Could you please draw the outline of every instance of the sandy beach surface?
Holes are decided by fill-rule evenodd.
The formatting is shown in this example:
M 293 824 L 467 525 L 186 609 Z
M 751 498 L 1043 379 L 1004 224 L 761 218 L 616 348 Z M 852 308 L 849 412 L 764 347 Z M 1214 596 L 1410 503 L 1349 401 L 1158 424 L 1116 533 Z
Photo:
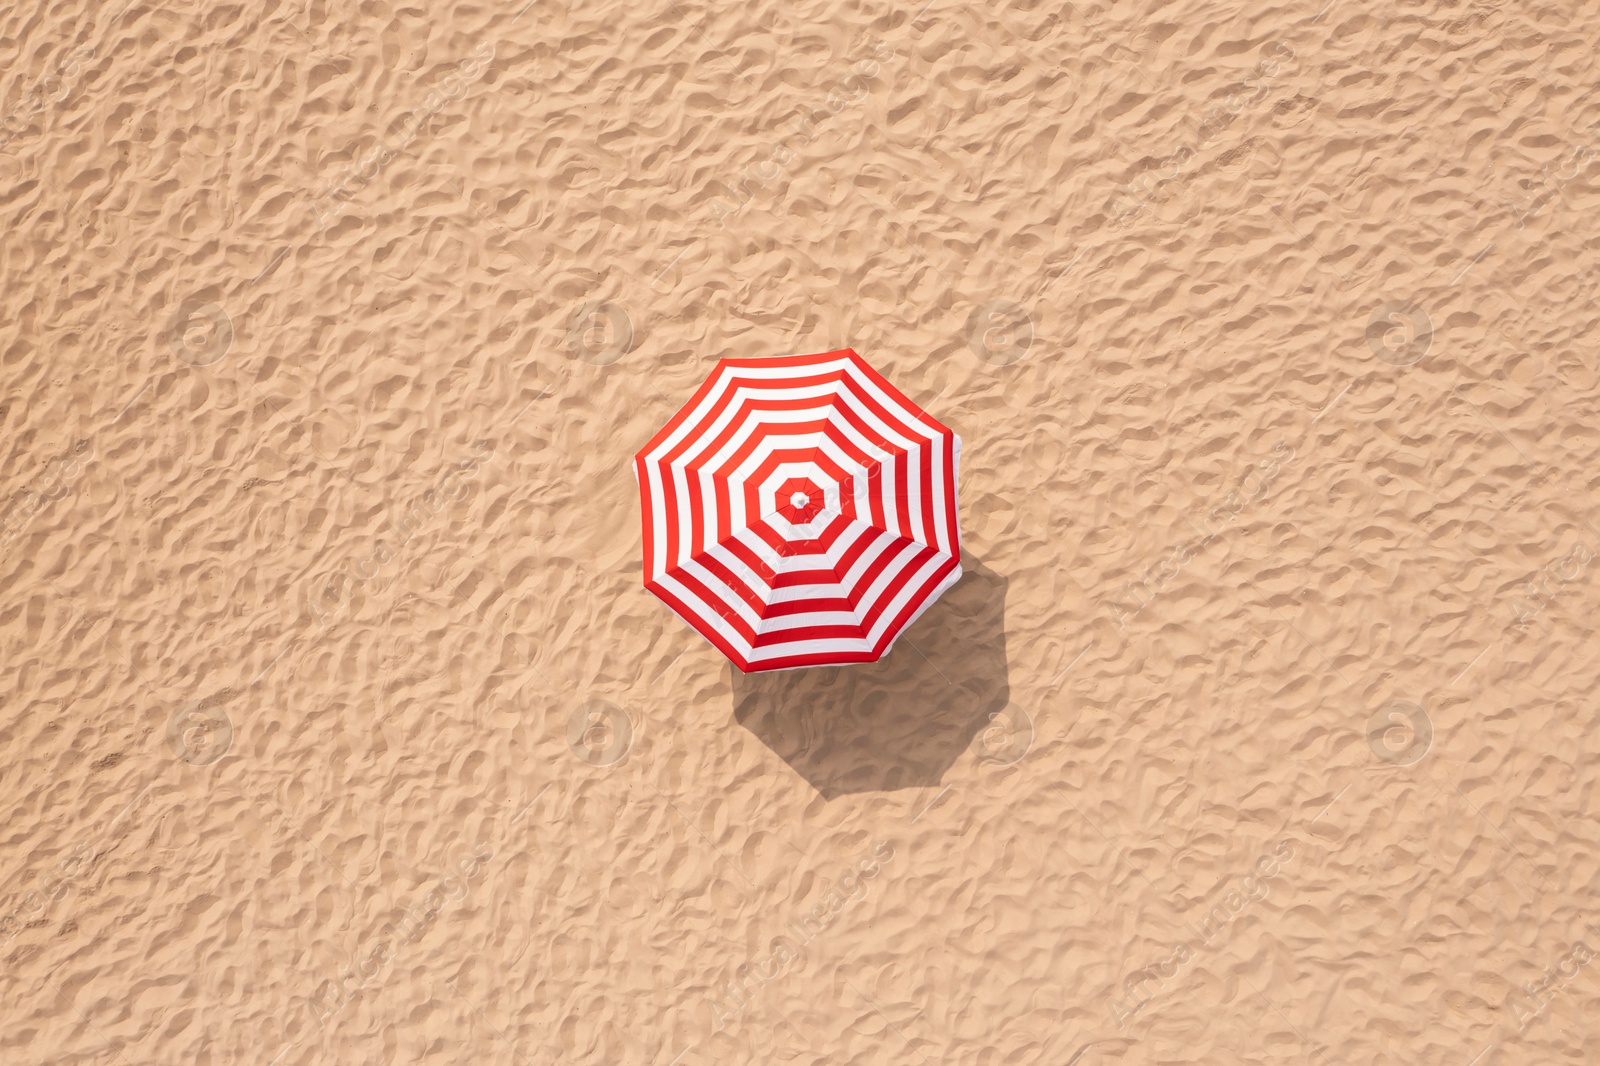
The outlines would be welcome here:
M 1600 1062 L 1600 666 L 1593 621 L 1599 608 L 1600 6 L 1593 2 L 998 3 L 382 3 L 18 2 L 0 13 L 0 1058 L 3 1064 L 1041 1064 L 1578 1064 Z M 633 455 L 721 359 L 849 347 L 960 435 L 965 577 L 874 666 L 745 677 L 642 587 Z

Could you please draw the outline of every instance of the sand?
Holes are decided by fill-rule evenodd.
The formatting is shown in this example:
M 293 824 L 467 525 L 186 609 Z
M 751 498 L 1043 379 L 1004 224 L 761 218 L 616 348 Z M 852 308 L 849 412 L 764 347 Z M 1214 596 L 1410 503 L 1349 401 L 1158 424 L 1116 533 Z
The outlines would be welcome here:
M 436 1063 L 1505 1064 L 1600 1061 L 1596 685 L 1597 187 L 1595 4 L 935 4 L 245 5 L 64 0 L 0 13 L 0 798 L 0 1061 L 10 1064 Z M 747 679 L 642 588 L 631 456 L 721 358 L 827 350 L 849 344 L 961 436 L 965 578 L 874 667 Z

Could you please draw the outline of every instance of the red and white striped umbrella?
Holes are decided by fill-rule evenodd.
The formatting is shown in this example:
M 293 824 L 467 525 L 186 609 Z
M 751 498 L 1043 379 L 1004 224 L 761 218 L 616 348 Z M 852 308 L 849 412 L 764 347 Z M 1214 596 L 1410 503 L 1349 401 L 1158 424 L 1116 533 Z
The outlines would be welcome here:
M 961 576 L 956 488 L 961 440 L 891 385 L 851 349 L 812 355 L 721 361 L 697 393 L 634 458 L 644 514 L 644 586 L 673 608 L 745 672 L 876 661 L 889 651 L 898 635 Z

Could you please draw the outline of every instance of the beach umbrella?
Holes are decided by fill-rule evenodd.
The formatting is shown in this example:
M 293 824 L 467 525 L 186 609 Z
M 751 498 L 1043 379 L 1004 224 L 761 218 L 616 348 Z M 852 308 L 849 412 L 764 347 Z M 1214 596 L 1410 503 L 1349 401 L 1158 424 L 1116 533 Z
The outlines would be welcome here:
M 876 661 L 889 651 L 898 636 L 961 575 L 956 488 L 961 440 L 896 389 L 851 349 L 812 355 L 722 360 L 689 402 L 637 454 L 634 464 L 643 510 L 643 583 L 745 672 Z

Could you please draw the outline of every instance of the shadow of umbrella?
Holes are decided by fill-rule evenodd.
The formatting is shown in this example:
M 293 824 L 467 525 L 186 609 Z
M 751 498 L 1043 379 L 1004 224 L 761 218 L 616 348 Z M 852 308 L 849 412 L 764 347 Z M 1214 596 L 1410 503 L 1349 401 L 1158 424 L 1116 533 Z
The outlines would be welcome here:
M 747 674 L 731 667 L 735 718 L 828 799 L 845 794 L 933 786 L 1010 701 L 1003 617 L 1008 580 L 967 556 L 963 577 L 899 637 L 892 651 L 877 663 Z

